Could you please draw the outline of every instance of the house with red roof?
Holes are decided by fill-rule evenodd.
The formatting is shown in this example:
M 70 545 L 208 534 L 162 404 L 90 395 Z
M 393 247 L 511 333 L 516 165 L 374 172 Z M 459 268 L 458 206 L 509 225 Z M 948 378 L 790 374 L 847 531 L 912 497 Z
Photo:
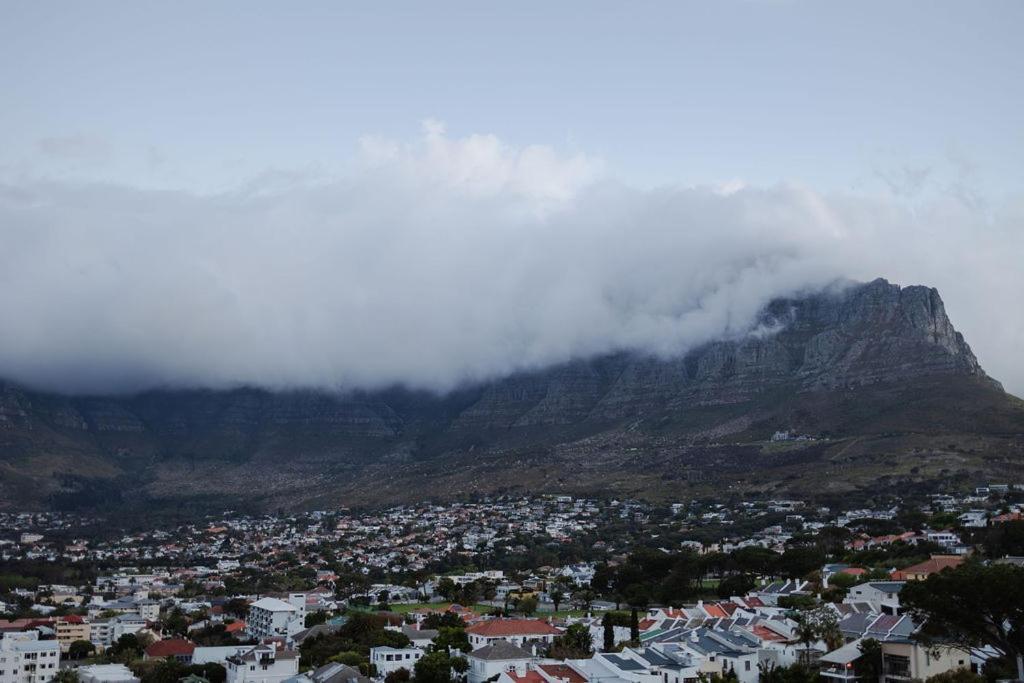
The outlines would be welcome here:
M 966 558 L 958 555 L 932 555 L 930 559 L 891 573 L 891 578 L 896 581 L 924 580 L 930 575 L 948 569 L 953 569 L 960 566 Z
M 470 642 L 474 649 L 495 643 L 499 641 L 505 641 L 520 647 L 528 647 L 530 643 L 551 643 L 562 631 L 546 621 L 538 619 L 515 619 L 496 618 L 479 621 L 467 627 L 466 632 Z
M 190 664 L 196 645 L 190 641 L 185 639 L 165 639 L 156 641 L 146 648 L 144 655 L 144 660 L 161 659 L 172 658 L 184 664 Z

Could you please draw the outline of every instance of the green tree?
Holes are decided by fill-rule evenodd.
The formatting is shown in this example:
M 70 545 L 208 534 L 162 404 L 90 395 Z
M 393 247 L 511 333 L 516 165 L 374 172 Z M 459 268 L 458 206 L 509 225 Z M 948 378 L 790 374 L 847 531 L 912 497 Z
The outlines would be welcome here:
M 583 624 L 577 623 L 569 626 L 564 634 L 556 638 L 549 649 L 548 656 L 557 659 L 585 659 L 591 657 L 593 653 L 593 643 L 589 628 Z
M 880 642 L 872 638 L 866 638 L 861 641 L 858 647 L 861 654 L 859 658 L 855 661 L 855 667 L 858 677 L 869 683 L 876 683 L 880 680 L 882 673 L 882 648 Z
M 630 639 L 632 643 L 637 644 L 640 642 L 639 617 L 637 608 L 631 608 L 630 617 Z
M 970 561 L 953 570 L 947 570 L 931 575 L 924 581 L 907 582 L 900 595 L 901 602 L 914 619 L 923 625 L 917 635 L 923 642 L 953 644 L 968 650 L 986 645 L 1016 662 L 1017 678 L 1024 680 L 1024 569 L 1008 564 L 997 564 L 986 567 Z
M 452 660 L 446 652 L 437 651 L 426 654 L 415 662 L 413 680 L 417 683 L 452 683 Z
M 51 680 L 54 683 L 79 683 L 79 673 L 74 669 L 59 669 Z
M 603 652 L 613 652 L 615 648 L 614 624 L 610 613 L 606 613 L 602 618 L 603 630 Z
M 531 616 L 536 612 L 538 605 L 538 601 L 536 597 L 531 595 L 529 595 L 520 599 L 518 603 L 517 608 L 520 612 L 526 616 Z
M 556 613 L 559 609 L 559 607 L 565 596 L 564 592 L 559 588 L 555 588 L 550 595 L 551 600 L 554 606 Z
M 87 640 L 76 640 L 69 645 L 68 652 L 68 658 L 75 660 L 90 656 L 95 650 L 95 645 Z

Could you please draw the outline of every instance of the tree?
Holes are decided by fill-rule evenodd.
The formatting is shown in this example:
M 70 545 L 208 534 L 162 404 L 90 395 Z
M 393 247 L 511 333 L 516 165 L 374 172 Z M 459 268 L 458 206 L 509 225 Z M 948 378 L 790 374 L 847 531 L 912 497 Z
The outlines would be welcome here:
M 452 579 L 448 577 L 443 577 L 438 583 L 435 592 L 449 602 L 453 602 L 458 591 L 458 587 Z
M 531 594 L 520 599 L 516 608 L 526 616 L 531 616 L 536 612 L 538 605 L 538 601 L 536 597 Z
M 79 683 L 79 675 L 77 671 L 73 669 L 59 669 L 51 680 L 54 683 Z
M 551 593 L 550 597 L 553 604 L 556 612 L 559 610 L 559 606 L 563 600 L 565 596 L 564 592 L 559 588 L 555 588 Z
M 603 652 L 613 652 L 615 648 L 615 644 L 614 625 L 610 614 L 606 613 L 602 618 L 603 630 Z
M 746 594 L 756 586 L 754 578 L 747 574 L 736 574 L 727 577 L 721 580 L 717 588 L 717 593 L 720 598 L 729 598 L 735 596 L 741 596 Z
M 900 594 L 901 602 L 915 621 L 923 624 L 916 636 L 924 642 L 955 645 L 970 650 L 988 645 L 1001 654 L 1016 661 L 1017 678 L 1024 680 L 1024 569 L 1008 564 L 998 564 L 987 567 L 970 561 L 953 570 L 946 570 L 929 576 L 926 580 L 908 582 Z
M 572 592 L 572 601 L 578 608 L 588 613 L 596 596 L 594 591 L 588 588 L 585 588 Z
M 569 626 L 564 634 L 556 638 L 550 647 L 548 655 L 553 658 L 562 659 L 585 659 L 591 657 L 593 653 L 593 643 L 589 628 L 583 624 L 577 623 Z
M 378 606 L 381 610 L 389 610 L 390 591 L 386 589 L 383 589 L 376 595 Z
M 94 652 L 95 648 L 94 644 L 87 640 L 76 640 L 69 645 L 68 652 L 69 659 L 81 659 L 88 656 Z
M 384 683 L 404 683 L 410 680 L 411 676 L 409 670 L 403 667 L 388 673 L 384 679 Z
M 631 609 L 630 618 L 630 640 L 635 644 L 640 642 L 639 620 L 638 611 L 635 607 Z
M 452 661 L 447 652 L 438 651 L 429 653 L 417 660 L 414 666 L 414 683 L 450 683 L 452 679 Z
M 872 683 L 879 681 L 881 677 L 883 660 L 881 643 L 875 639 L 871 638 L 866 638 L 861 641 L 858 647 L 861 655 L 855 662 L 856 671 L 859 678 Z
M 458 627 L 446 627 L 440 627 L 438 636 L 433 639 L 431 649 L 437 651 L 442 651 L 447 652 L 451 649 L 457 649 L 466 652 L 470 652 L 472 648 L 464 628 Z
M 326 623 L 328 614 L 324 611 L 320 610 L 308 613 L 305 617 L 304 622 L 305 629 L 313 626 Z

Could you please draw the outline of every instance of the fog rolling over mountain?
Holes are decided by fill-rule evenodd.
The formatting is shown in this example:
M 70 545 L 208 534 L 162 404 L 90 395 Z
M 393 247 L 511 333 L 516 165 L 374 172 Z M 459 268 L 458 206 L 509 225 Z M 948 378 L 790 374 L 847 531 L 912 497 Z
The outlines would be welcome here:
M 902 287 L 880 280 L 796 298 L 774 300 L 761 312 L 756 332 L 740 338 L 709 342 L 679 357 L 664 358 L 632 353 L 604 354 L 459 388 L 444 394 L 398 388 L 342 394 L 313 391 L 274 392 L 262 389 L 150 391 L 128 396 L 59 396 L 6 383 L 0 394 L 0 505 L 8 507 L 120 507 L 124 506 L 294 508 L 327 505 L 369 505 L 430 498 L 455 498 L 482 492 L 569 492 L 674 497 L 719 492 L 827 496 L 948 483 L 958 486 L 1024 476 L 1024 405 L 983 372 L 966 341 L 949 320 L 937 290 L 922 286 Z M 813 438 L 770 442 L 777 430 Z

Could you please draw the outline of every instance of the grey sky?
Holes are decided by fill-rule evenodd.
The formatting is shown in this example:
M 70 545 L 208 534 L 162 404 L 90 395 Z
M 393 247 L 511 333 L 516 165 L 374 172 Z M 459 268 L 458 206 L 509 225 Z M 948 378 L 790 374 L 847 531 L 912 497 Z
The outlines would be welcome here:
M 936 285 L 986 368 L 1019 394 L 1024 386 L 1015 351 L 1024 341 L 1022 234 L 1024 3 L 875 2 L 847 3 L 768 1 L 693 3 L 317 3 L 219 2 L 0 3 L 0 312 L 9 330 L 0 346 L 0 376 L 89 390 L 142 383 L 372 385 L 395 380 L 435 387 L 621 346 L 667 351 L 741 329 L 765 298 L 844 276 Z

